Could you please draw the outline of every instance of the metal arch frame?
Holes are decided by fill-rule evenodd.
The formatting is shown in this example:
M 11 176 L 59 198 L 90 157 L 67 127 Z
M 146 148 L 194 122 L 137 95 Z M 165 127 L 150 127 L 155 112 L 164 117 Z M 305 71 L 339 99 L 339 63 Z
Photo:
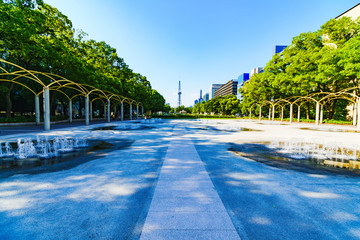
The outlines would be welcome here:
M 0 79 L 2 81 L 12 82 L 20 85 L 25 87 L 31 91 L 36 95 L 35 91 L 24 84 L 16 80 L 22 77 L 24 77 L 34 81 L 39 84 L 43 87 L 49 87 L 49 89 L 58 91 L 60 87 L 61 88 L 65 87 L 71 89 L 76 90 L 82 93 L 81 95 L 85 96 L 97 91 L 103 94 L 104 98 L 109 99 L 116 96 L 120 99 L 128 99 L 129 103 L 133 103 L 133 102 L 137 103 L 136 101 L 130 98 L 119 95 L 108 91 L 104 91 L 87 84 L 83 84 L 72 81 L 61 76 L 56 74 L 36 71 L 30 70 L 25 69 L 18 65 L 7 61 L 0 58 L 0 62 L 8 64 L 17 68 L 21 69 L 21 71 L 10 72 L 6 71 L 3 67 L 0 67 L 1 70 L 5 72 L 0 73 L 0 75 L 16 75 L 15 79 Z M 36 74 L 40 74 L 48 78 L 53 81 L 46 85 L 41 79 L 36 76 Z M 78 87 L 78 88 L 71 87 L 68 85 L 74 85 Z M 51 86 L 57 84 L 57 88 Z M 36 94 L 40 94 L 44 91 L 42 91 Z M 25 74 L 19 74 L 23 72 Z M 32 77 L 27 76 L 31 75 Z M 57 77 L 58 79 L 54 78 Z M 87 89 L 90 88 L 91 90 Z M 65 84 L 62 83 L 65 82 Z
M 264 106 L 269 105 L 267 104 L 271 105 L 269 107 L 269 120 L 271 119 L 271 115 L 273 120 L 274 120 L 274 110 L 275 104 L 274 106 L 274 101 L 266 100 L 264 100 L 258 104 L 260 104 L 260 109 Z M 259 120 L 261 120 L 261 115 L 260 113 Z M 271 112 L 271 108 L 272 110 L 272 115 Z M 261 111 L 260 112 L 261 114 Z
M 6 64 L 10 65 L 16 68 L 21 69 L 21 71 L 9 72 L 5 69 L 2 67 L 1 66 L 1 70 L 4 71 L 4 73 L 0 73 L 0 75 L 7 75 L 16 74 L 18 72 L 26 72 L 34 77 L 34 80 L 35 78 L 37 82 L 41 84 L 43 82 L 38 78 L 30 71 L 16 64 L 12 63 L 0 58 L 0 62 L 2 62 Z M 20 74 L 23 75 L 25 74 Z
M 69 107 L 72 108 L 72 99 L 78 96 L 84 96 L 86 103 L 85 108 L 87 109 L 86 114 L 86 120 L 88 118 L 88 105 L 90 102 L 90 106 L 93 101 L 100 99 L 104 103 L 102 99 L 106 99 L 109 103 L 111 98 L 114 98 L 122 104 L 125 102 L 129 103 L 131 109 L 133 102 L 137 107 L 137 116 L 138 114 L 138 107 L 141 105 L 143 108 L 143 104 L 134 100 L 130 98 L 119 95 L 111 92 L 98 89 L 90 85 L 78 83 L 65 78 L 59 75 L 51 73 L 47 73 L 38 71 L 28 70 L 16 64 L 12 63 L 0 58 L 0 62 L 14 67 L 15 71 L 9 72 L 4 67 L 0 66 L 0 82 L 8 82 L 16 84 L 21 86 L 29 90 L 35 95 L 36 101 L 39 101 L 38 98 L 42 92 L 47 100 L 43 102 L 48 101 L 47 105 L 49 105 L 49 90 L 60 92 L 70 101 Z M 21 78 L 24 78 L 39 84 L 42 89 L 38 94 L 35 90 L 20 81 Z M 46 114 L 44 109 L 44 118 L 47 113 L 48 120 L 48 124 L 44 121 L 45 126 L 45 130 L 50 130 L 50 114 L 49 110 Z M 70 96 L 63 91 L 62 88 L 70 89 L 79 92 L 71 96 Z M 51 83 L 46 84 L 44 80 L 41 80 L 41 76 L 46 77 Z M 38 110 L 39 104 L 38 102 L 35 105 L 36 111 L 36 115 L 38 115 L 41 110 Z M 14 76 L 10 79 L 2 79 L 1 76 Z M 95 98 L 92 100 L 89 99 L 90 94 L 95 94 Z M 36 118 L 40 122 L 40 117 L 37 116 Z M 72 117 L 70 113 L 70 122 L 72 121 Z M 109 112 L 108 114 L 108 121 L 110 121 L 109 116 Z M 109 110 L 110 104 L 108 104 L 108 112 Z M 88 120 L 85 121 L 88 125 Z
M 135 106 L 137 103 L 135 100 L 128 98 L 127 98 L 126 102 L 128 102 L 130 106 L 130 120 L 132 120 L 133 115 L 133 111 L 132 106 L 134 102 Z
M 281 99 L 277 99 L 274 101 L 273 116 L 273 121 L 274 119 L 274 113 L 276 109 L 276 106 L 280 106 L 281 108 L 281 121 L 283 121 L 284 115 L 284 107 L 289 104 L 290 106 L 290 122 L 292 122 L 292 112 L 293 112 L 292 108 L 292 104 L 289 100 L 285 98 L 286 99 L 279 98 Z M 285 104 L 280 104 L 283 103 Z
M 259 114 L 261 114 L 261 107 L 259 103 L 255 101 L 256 102 L 254 102 L 250 105 L 249 112 L 249 120 L 253 119 L 252 118 L 252 108 L 256 105 L 260 107 L 260 111 Z
M 255 102 L 251 104 L 249 110 L 249 120 L 253 119 L 252 118 L 252 109 L 254 105 L 260 105 L 256 102 Z
M 7 79 L 0 79 L 0 82 L 10 82 L 21 86 L 24 87 L 30 91 L 35 95 L 38 95 L 36 92 L 24 84 L 14 81 Z
M 298 122 L 300 117 L 300 110 L 301 106 L 307 102 L 315 102 L 316 106 L 316 113 L 315 124 L 317 125 L 322 123 L 323 113 L 323 105 L 335 99 L 343 99 L 353 103 L 354 105 L 354 111 L 358 109 L 357 113 L 358 117 L 355 111 L 353 115 L 353 124 L 356 125 L 356 118 L 357 118 L 357 125 L 360 129 L 360 97 L 355 92 L 355 90 L 360 90 L 360 87 L 352 87 L 336 92 L 320 92 L 314 93 L 304 96 L 295 96 L 284 99 L 276 99 L 272 101 L 268 100 L 264 100 L 260 102 L 253 103 L 250 107 L 250 120 L 251 118 L 251 111 L 255 104 L 260 107 L 259 116 L 259 120 L 261 120 L 261 108 L 269 104 L 273 109 L 272 114 L 272 119 L 274 120 L 274 109 L 278 104 L 282 109 L 288 104 L 290 104 L 290 124 L 292 121 L 293 105 L 298 106 Z M 270 113 L 271 109 L 269 109 L 269 120 L 270 118 Z M 285 101 L 285 104 L 280 104 Z M 353 91 L 354 93 L 349 92 Z M 292 101 L 290 100 L 295 99 Z M 283 120 L 283 113 L 282 118 Z

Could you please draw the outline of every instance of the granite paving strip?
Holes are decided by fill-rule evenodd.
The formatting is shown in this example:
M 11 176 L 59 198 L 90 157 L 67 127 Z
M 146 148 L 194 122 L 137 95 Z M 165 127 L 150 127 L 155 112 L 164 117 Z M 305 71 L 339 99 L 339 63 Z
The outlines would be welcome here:
M 208 175 L 192 141 L 182 135 L 186 130 L 182 127 L 177 126 L 174 130 L 174 134 L 167 151 L 147 217 L 142 232 L 140 239 L 228 239 L 240 239 L 231 220 Z

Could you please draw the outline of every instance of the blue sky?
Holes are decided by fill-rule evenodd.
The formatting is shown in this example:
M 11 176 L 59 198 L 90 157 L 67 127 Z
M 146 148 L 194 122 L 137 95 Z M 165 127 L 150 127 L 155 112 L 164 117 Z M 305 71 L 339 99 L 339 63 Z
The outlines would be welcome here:
M 182 88 L 182 104 L 186 106 L 193 105 L 194 100 L 199 97 L 200 88 L 204 93 L 209 92 L 211 83 L 225 83 L 258 66 L 263 66 L 271 59 L 275 45 L 287 45 L 291 43 L 292 38 L 303 32 L 315 31 L 328 20 L 337 16 L 360 2 L 353 0 L 304 0 L 300 1 L 276 0 L 141 0 L 45 0 L 45 2 L 57 8 L 71 19 L 74 29 L 80 29 L 88 33 L 88 38 L 106 42 L 116 49 L 118 53 L 133 70 L 147 77 L 154 89 L 158 90 L 173 107 L 177 105 L 177 97 L 178 81 L 181 80 Z

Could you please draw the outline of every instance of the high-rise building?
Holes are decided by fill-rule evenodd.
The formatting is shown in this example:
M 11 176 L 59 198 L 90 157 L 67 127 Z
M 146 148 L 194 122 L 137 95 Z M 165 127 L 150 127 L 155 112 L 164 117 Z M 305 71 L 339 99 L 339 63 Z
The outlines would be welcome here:
M 178 96 L 178 107 L 182 106 L 181 105 L 181 93 L 182 95 L 181 88 L 181 83 L 179 79 L 179 83 Z
M 262 67 L 258 67 L 253 69 L 252 68 L 250 75 L 250 77 L 255 74 L 261 73 L 264 72 L 264 68 Z
M 276 45 L 274 48 L 274 54 L 280 53 L 288 46 L 286 45 Z
M 222 87 L 224 84 L 212 84 L 210 90 L 210 99 L 214 98 L 215 91 Z
M 200 94 L 199 103 L 203 102 L 202 94 L 202 90 L 200 90 Z
M 223 96 L 232 95 L 236 95 L 237 93 L 237 89 L 238 81 L 237 79 L 233 79 L 229 81 L 221 87 L 215 91 L 214 96 L 214 97 Z
M 337 20 L 343 17 L 349 17 L 353 20 L 356 20 L 359 16 L 360 18 L 360 3 L 359 3 L 336 17 L 335 19 Z M 324 34 L 322 37 L 323 41 L 323 44 L 333 48 L 337 48 L 337 44 L 333 41 L 332 40 L 328 34 Z
M 208 97 L 210 97 L 209 94 L 210 93 L 206 93 L 205 95 L 204 93 L 204 99 L 205 103 L 207 100 L 208 102 L 210 98 Z
M 244 85 L 245 82 L 249 80 L 249 73 L 244 73 L 238 77 L 237 95 L 237 97 L 240 101 L 240 103 L 243 99 L 243 97 L 239 91 Z
M 351 17 L 353 20 L 357 19 L 360 15 L 360 3 L 358 4 L 341 14 L 334 19 L 338 19 L 345 16 L 347 17 Z

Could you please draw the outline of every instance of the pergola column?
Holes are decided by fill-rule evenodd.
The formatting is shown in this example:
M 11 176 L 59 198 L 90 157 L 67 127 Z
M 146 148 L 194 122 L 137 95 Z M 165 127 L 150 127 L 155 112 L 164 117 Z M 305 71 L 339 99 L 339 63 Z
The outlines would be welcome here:
M 262 116 L 261 109 L 262 107 L 260 105 L 259 114 L 259 120 L 260 122 L 262 117 L 261 114 Z
M 281 107 L 281 121 L 283 121 L 283 108 L 285 107 Z
M 130 120 L 132 120 L 132 104 L 130 104 Z
M 251 119 L 252 116 L 251 115 L 252 108 L 250 106 L 249 117 L 250 121 Z
M 139 110 L 138 105 L 137 104 L 136 116 L 138 120 L 139 114 L 138 115 Z
M 298 106 L 298 111 L 297 116 L 298 114 L 297 119 L 297 121 L 300 122 L 300 112 L 301 108 L 299 104 Z
M 357 105 L 355 102 L 353 105 L 353 126 L 355 126 L 357 121 Z
M 110 109 L 110 99 L 108 99 L 107 102 L 107 122 L 110 123 L 110 114 L 111 116 Z
M 320 109 L 319 102 L 316 102 L 316 110 L 315 121 L 315 125 L 319 125 L 319 111 Z
M 274 121 L 275 111 L 275 105 L 273 105 L 272 108 L 272 121 Z
M 360 128 L 360 102 L 358 98 L 357 98 L 356 102 L 358 111 L 357 110 L 358 115 L 357 120 L 358 118 L 357 124 L 357 128 Z
M 43 90 L 43 99 L 44 117 L 44 129 L 46 130 L 50 130 L 50 96 L 49 87 L 44 87 Z
M 86 95 L 85 98 L 85 123 L 87 127 L 89 124 L 89 95 Z
M 93 121 L 93 106 L 92 101 L 89 102 L 90 106 L 90 121 Z
M 68 107 L 69 111 L 68 115 L 69 113 L 69 122 L 72 123 L 72 119 L 73 115 L 72 110 L 72 99 L 70 99 L 69 102 L 69 109 Z
M 320 119 L 319 124 L 322 124 L 323 120 L 323 105 L 321 105 L 320 108 Z
M 107 107 L 105 106 L 107 106 L 105 102 L 104 103 L 104 117 L 106 120 L 106 115 Z
M 39 95 L 35 95 L 35 111 L 36 125 L 40 125 L 40 108 Z
M 124 111 L 123 102 L 121 102 L 121 121 L 125 120 L 124 119 Z
M 293 119 L 293 104 L 290 104 L 290 125 L 292 123 Z
M 269 117 L 268 115 L 270 121 L 271 119 L 271 106 L 269 106 Z
M 142 117 L 144 117 L 143 110 L 143 105 L 142 108 Z

